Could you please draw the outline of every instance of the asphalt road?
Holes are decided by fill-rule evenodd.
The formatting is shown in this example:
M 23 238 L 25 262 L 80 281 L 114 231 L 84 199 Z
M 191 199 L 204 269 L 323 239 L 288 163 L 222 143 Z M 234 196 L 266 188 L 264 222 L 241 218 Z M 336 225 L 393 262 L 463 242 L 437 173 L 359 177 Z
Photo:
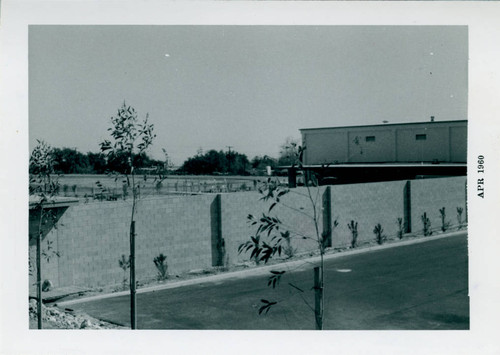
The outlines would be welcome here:
M 334 258 L 325 262 L 325 329 L 360 330 L 385 330 L 408 329 L 430 330 L 469 329 L 468 264 L 467 234 L 460 235 L 409 245 Z M 267 276 L 257 276 L 202 283 L 196 285 L 145 293 L 137 295 L 138 329 L 314 329 L 314 314 L 310 307 L 314 307 L 312 266 L 307 264 L 294 270 L 288 270 L 277 288 L 267 287 Z M 129 296 L 122 296 L 70 305 L 72 309 L 80 310 L 98 318 L 130 326 Z M 279 302 L 265 315 L 257 315 L 262 298 Z M 305 292 L 291 287 L 290 282 Z

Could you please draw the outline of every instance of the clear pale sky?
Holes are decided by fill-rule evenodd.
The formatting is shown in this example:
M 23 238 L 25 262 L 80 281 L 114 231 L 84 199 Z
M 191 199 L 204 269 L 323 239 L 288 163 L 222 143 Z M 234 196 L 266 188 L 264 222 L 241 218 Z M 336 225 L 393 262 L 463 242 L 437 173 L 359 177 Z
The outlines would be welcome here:
M 29 43 L 30 151 L 39 138 L 53 146 L 77 148 L 81 152 L 98 151 L 100 141 L 107 137 L 111 117 L 124 100 L 137 110 L 141 119 L 148 113 L 158 135 L 149 154 L 156 158 L 162 158 L 161 148 L 165 148 L 176 164 L 180 164 L 199 149 L 231 149 L 248 155 L 250 159 L 257 155 L 278 156 L 279 147 L 288 136 L 300 138 L 299 128 L 373 124 L 428 121 L 432 114 L 438 121 L 467 119 L 467 73 L 468 55 L 467 26 L 199 26 L 30 26 Z

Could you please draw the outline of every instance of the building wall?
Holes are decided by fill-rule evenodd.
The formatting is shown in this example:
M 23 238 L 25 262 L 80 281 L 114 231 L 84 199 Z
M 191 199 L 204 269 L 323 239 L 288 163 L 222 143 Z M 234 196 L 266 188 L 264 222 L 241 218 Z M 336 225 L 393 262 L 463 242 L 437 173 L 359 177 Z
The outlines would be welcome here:
M 306 147 L 304 161 L 305 165 L 312 165 L 336 163 L 367 163 L 390 162 L 431 162 L 435 160 L 442 162 L 466 162 L 467 130 L 467 121 L 452 121 L 448 122 L 433 122 L 397 125 L 397 124 L 373 126 L 347 127 L 310 129 L 301 130 L 303 143 Z M 425 140 L 416 140 L 417 135 L 427 135 Z M 372 137 L 371 141 L 368 137 Z
M 467 127 L 455 126 L 457 127 L 450 127 L 450 157 L 451 161 L 458 162 L 467 162 Z
M 337 162 L 344 162 L 348 160 L 349 156 L 348 148 L 349 140 L 348 132 L 336 131 L 321 131 L 308 131 L 307 134 L 303 134 L 303 145 L 307 147 L 304 153 L 304 161 L 308 164 L 325 164 Z
M 394 130 L 388 129 L 379 129 L 365 130 L 353 130 L 348 132 L 349 140 L 349 162 L 365 163 L 366 162 L 382 162 L 394 159 Z M 376 140 L 370 142 L 369 138 Z
M 217 264 L 217 236 L 219 232 L 224 240 L 226 256 L 230 264 L 235 264 L 248 260 L 249 254 L 238 254 L 238 246 L 247 241 L 255 234 L 256 226 L 249 225 L 247 217 L 250 213 L 258 217 L 269 210 L 270 204 L 260 199 L 261 195 L 255 192 L 220 194 L 220 212 L 215 203 L 217 199 L 216 194 L 191 196 L 161 197 L 139 201 L 136 217 L 136 273 L 138 282 L 155 278 L 157 272 L 152 259 L 162 253 L 166 255 L 170 274 L 174 275 L 194 269 L 207 269 Z M 46 249 L 50 240 L 61 255 L 43 263 L 43 279 L 50 279 L 55 286 L 98 286 L 118 284 L 127 276 L 117 263 L 122 254 L 129 257 L 129 226 L 131 206 L 129 201 L 117 201 L 74 205 L 61 212 L 57 229 L 53 228 L 45 234 L 42 247 Z M 358 244 L 372 243 L 376 240 L 372 229 L 380 222 L 388 238 L 395 238 L 397 234 L 397 217 L 404 217 L 404 198 L 406 181 L 389 182 L 321 187 L 310 196 L 317 202 L 316 214 L 320 233 L 323 229 L 324 198 L 327 187 L 331 192 L 331 221 L 337 220 L 339 224 L 333 232 L 333 248 L 342 248 L 350 245 L 351 235 L 347 225 L 351 219 L 358 222 Z M 420 215 L 426 212 L 431 220 L 432 226 L 439 229 L 440 224 L 439 209 L 444 206 L 451 224 L 456 224 L 456 207 L 465 207 L 465 177 L 417 180 L 411 181 L 411 209 L 412 231 L 417 233 L 421 231 Z M 315 227 L 309 216 L 314 216 L 307 189 L 303 187 L 293 190 L 282 198 L 283 205 L 272 210 L 272 214 L 276 216 L 291 230 L 300 235 L 292 240 L 292 246 L 298 253 L 317 250 L 316 241 L 301 237 L 315 238 Z M 36 235 L 38 226 L 36 216 L 30 216 L 30 234 Z M 35 260 L 35 244 L 30 242 L 30 257 Z M 33 290 L 34 275 L 29 282 Z
M 397 162 L 411 162 L 432 161 L 437 160 L 439 161 L 450 162 L 448 127 L 415 127 L 417 128 L 397 129 L 397 144 L 396 148 L 397 154 Z M 416 135 L 426 135 L 426 140 L 417 140 Z

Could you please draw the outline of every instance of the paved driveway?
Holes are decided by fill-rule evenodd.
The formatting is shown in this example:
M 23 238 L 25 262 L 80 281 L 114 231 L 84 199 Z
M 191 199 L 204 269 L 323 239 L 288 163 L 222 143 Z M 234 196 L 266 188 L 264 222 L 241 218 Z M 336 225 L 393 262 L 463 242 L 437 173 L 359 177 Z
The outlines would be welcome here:
M 386 329 L 469 329 L 467 234 L 463 234 L 410 245 L 333 258 L 325 263 L 325 329 L 365 330 Z M 277 289 L 267 288 L 267 276 L 256 276 L 201 283 L 195 285 L 137 294 L 138 317 L 138 328 L 147 329 L 314 329 L 314 314 L 309 307 L 314 307 L 314 296 L 312 290 L 312 266 L 306 264 L 286 273 Z M 71 308 L 81 310 L 95 317 L 130 326 L 128 295 L 75 304 Z M 257 311 L 261 304 L 261 298 L 280 301 L 267 315 L 258 315 Z M 299 293 L 289 282 L 304 291 Z

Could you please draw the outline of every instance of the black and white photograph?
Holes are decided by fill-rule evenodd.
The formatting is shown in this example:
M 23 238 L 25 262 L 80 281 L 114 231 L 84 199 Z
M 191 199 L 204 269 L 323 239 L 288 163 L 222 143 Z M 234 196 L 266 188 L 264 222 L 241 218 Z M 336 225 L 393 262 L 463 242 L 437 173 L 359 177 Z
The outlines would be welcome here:
M 319 21 L 192 21 L 186 14 L 177 21 L 118 21 L 28 21 L 24 27 L 26 92 L 20 99 L 24 106 L 23 140 L 19 197 L 23 196 L 25 225 L 11 236 L 24 240 L 14 250 L 20 286 L 17 314 L 25 315 L 15 326 L 41 342 L 46 333 L 64 337 L 120 338 L 137 330 L 149 340 L 177 335 L 177 347 L 195 337 L 211 343 L 218 339 L 256 337 L 255 345 L 288 342 L 287 348 L 304 337 L 326 334 L 345 347 L 363 334 L 371 343 L 402 335 L 390 345 L 374 345 L 374 352 L 400 353 L 412 342 L 428 353 L 471 353 L 480 328 L 495 333 L 495 326 L 480 322 L 488 313 L 486 304 L 498 297 L 497 265 L 489 258 L 498 245 L 481 221 L 488 201 L 494 204 L 498 189 L 494 184 L 494 147 L 483 145 L 496 137 L 498 123 L 485 127 L 483 144 L 477 122 L 485 122 L 497 80 L 489 84 L 478 83 L 477 77 L 495 78 L 499 73 L 487 68 L 499 54 L 487 44 L 492 38 L 478 38 L 476 16 L 462 22 L 443 14 L 443 21 L 421 20 L 433 10 L 432 6 L 413 22 L 409 14 L 401 21 L 326 20 L 316 11 Z M 481 353 L 495 353 L 500 346 L 491 338 Z M 128 350 L 148 348 L 133 335 L 136 341 Z M 462 348 L 448 347 L 445 340 L 466 343 Z M 111 346 L 103 340 L 103 354 Z M 350 353 L 361 353 L 363 343 Z M 490 225 L 495 219 L 484 214 Z
M 116 326 L 149 329 L 465 329 L 469 328 L 467 258 L 466 168 L 467 158 L 467 27 L 458 26 L 30 26 L 29 30 L 30 134 L 30 244 L 32 324 L 56 327 Z M 40 318 L 36 300 L 41 296 L 47 308 Z M 92 315 L 81 321 L 71 312 Z

